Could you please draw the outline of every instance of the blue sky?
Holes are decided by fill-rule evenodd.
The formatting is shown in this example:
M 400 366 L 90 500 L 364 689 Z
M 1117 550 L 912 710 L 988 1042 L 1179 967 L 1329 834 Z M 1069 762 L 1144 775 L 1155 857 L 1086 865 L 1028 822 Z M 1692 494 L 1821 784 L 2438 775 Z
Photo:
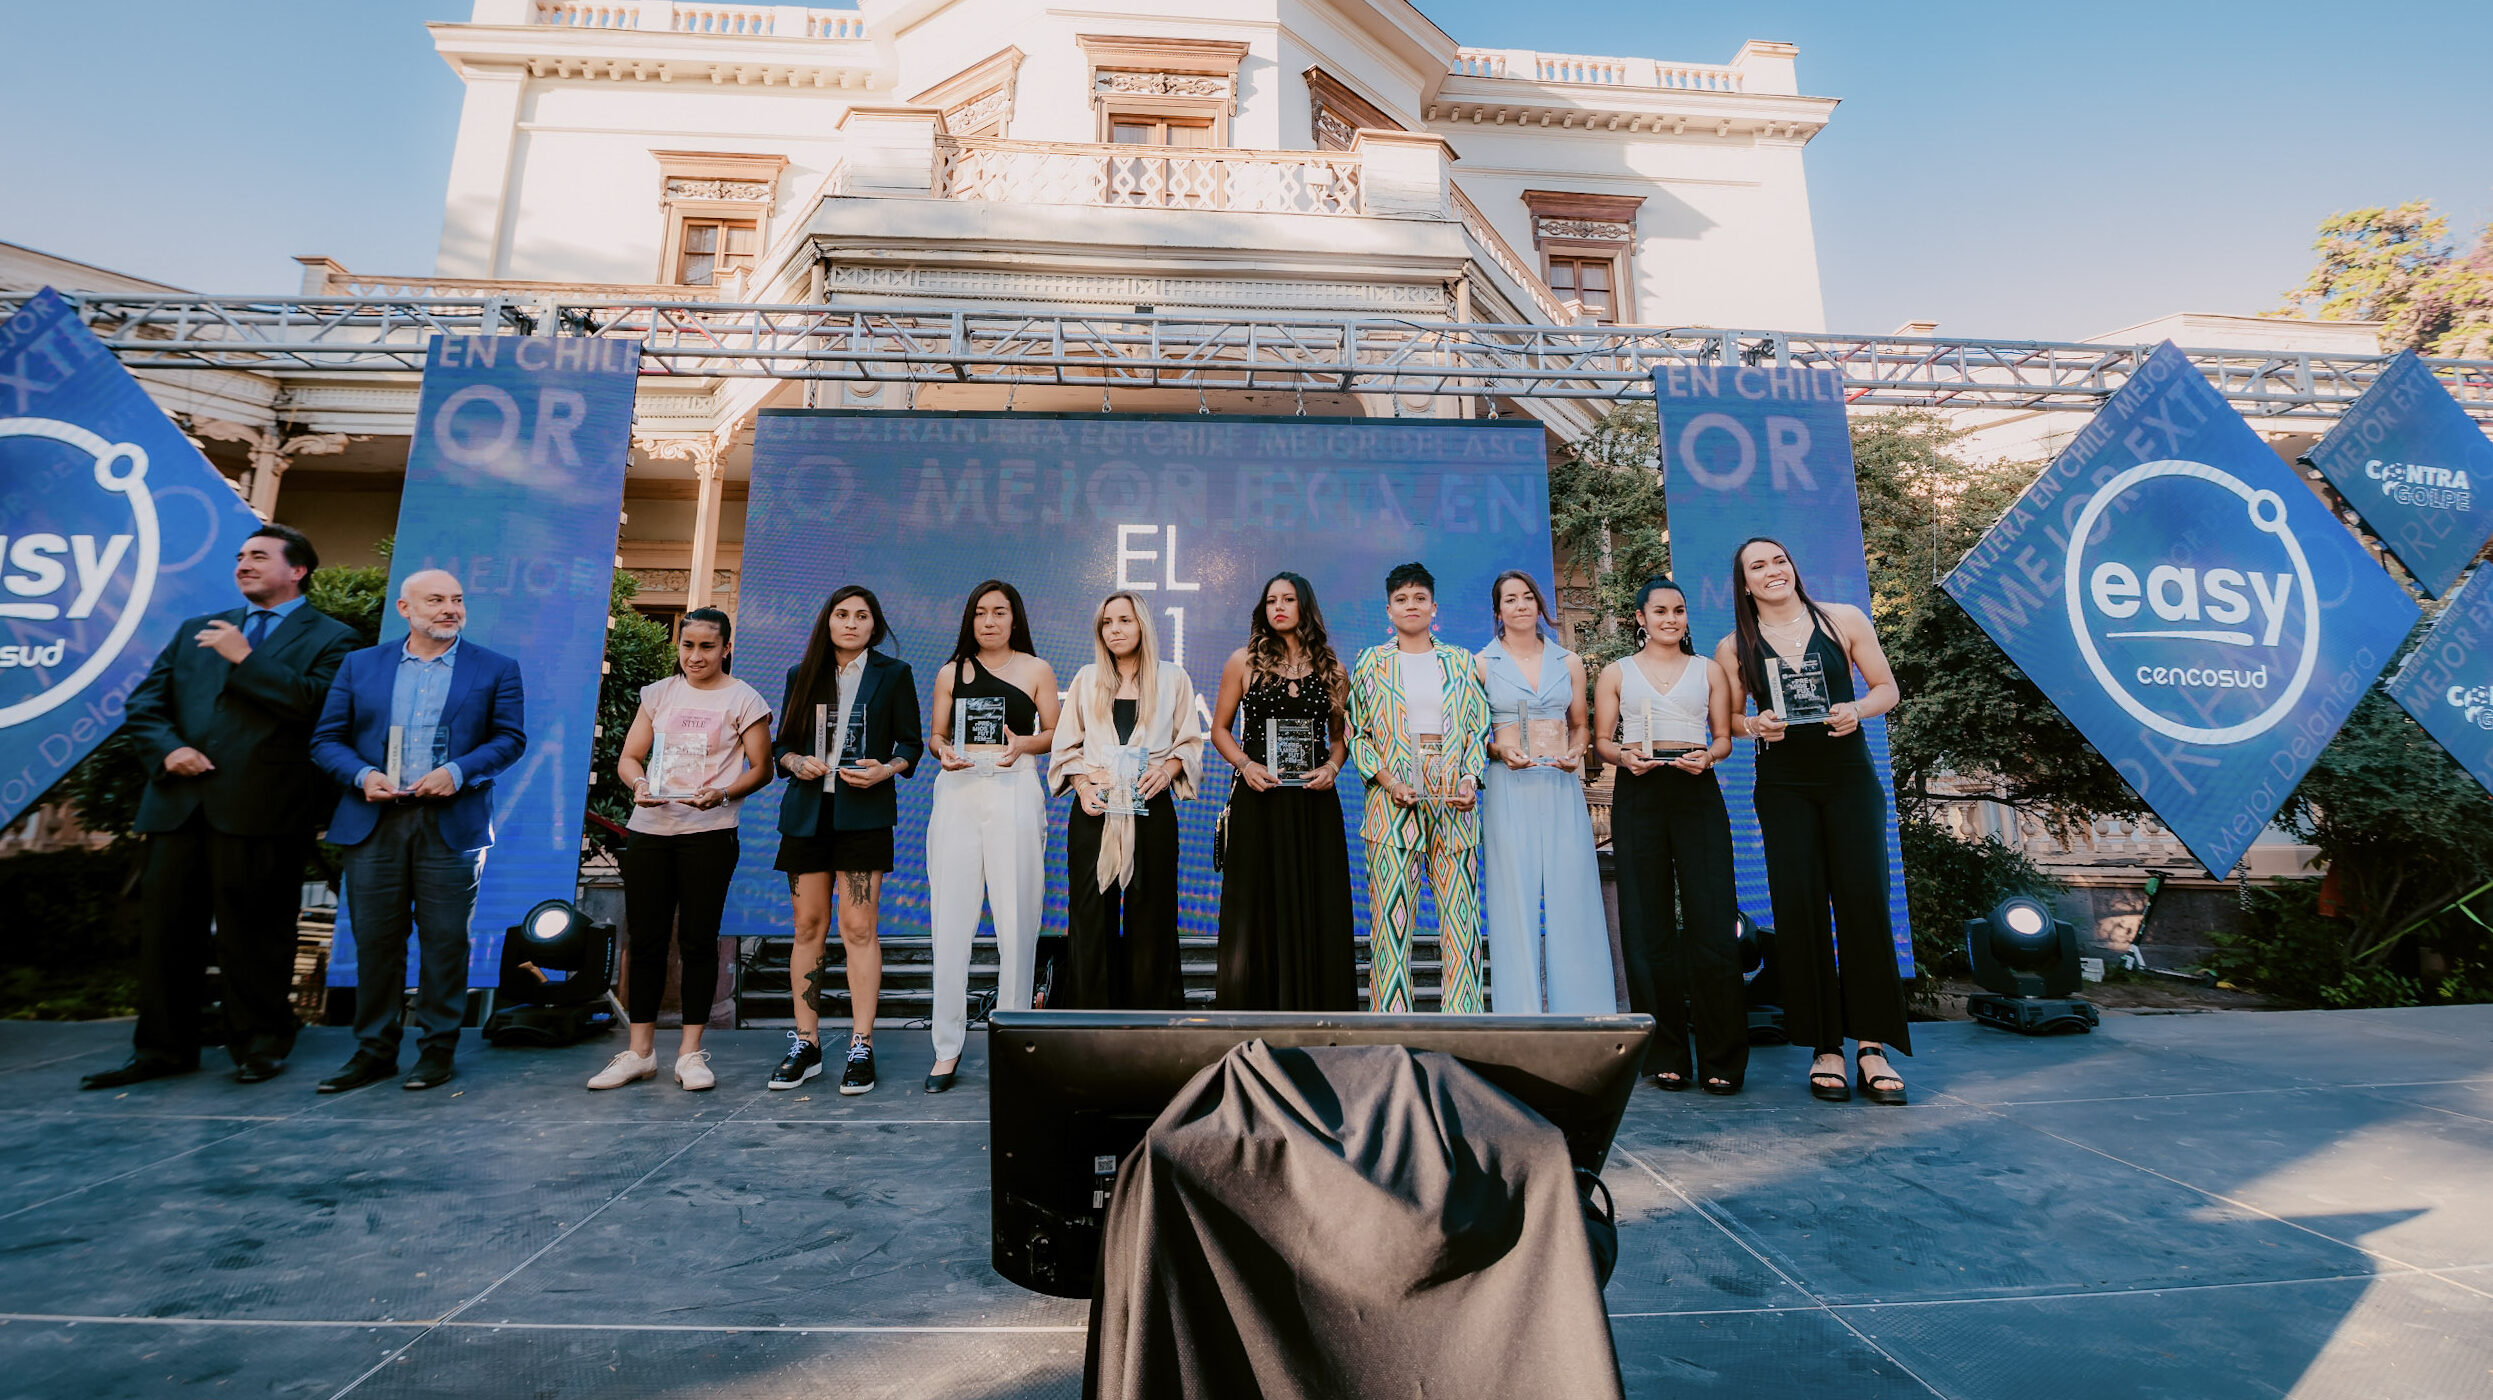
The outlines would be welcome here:
M 1798 43 L 1803 90 L 1844 100 L 1806 157 L 1830 327 L 1884 332 L 1911 318 L 1938 319 L 1944 332 L 2028 338 L 2078 337 L 2174 310 L 2263 311 L 2302 277 L 2316 221 L 2335 210 L 2429 196 L 2469 235 L 2493 212 L 2493 3 L 2417 0 L 2391 8 L 2281 0 L 2252 8 L 2191 0 L 1876 4 L 1763 0 L 1700 6 L 1672 0 L 1581 0 L 1565 7 L 1496 0 L 1420 0 L 1424 11 L 1463 43 L 1722 62 L 1749 36 Z M 424 19 L 464 17 L 461 0 L 0 1 L 16 64 L 0 96 L 0 239 L 206 290 L 270 293 L 296 285 L 295 253 L 325 253 L 358 270 L 416 274 L 431 268 L 460 89 L 420 28 Z

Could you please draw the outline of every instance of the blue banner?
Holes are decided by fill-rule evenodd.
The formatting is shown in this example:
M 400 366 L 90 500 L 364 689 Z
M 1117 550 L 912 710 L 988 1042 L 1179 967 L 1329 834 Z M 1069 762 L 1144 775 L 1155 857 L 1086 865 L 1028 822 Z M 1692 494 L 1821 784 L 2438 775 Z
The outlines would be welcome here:
M 2175 347 L 2163 344 L 1944 581 L 1948 591 L 2082 732 L 2213 875 L 2225 878 L 2277 811 L 2418 619 L 2418 607 Z
M 2396 356 L 2372 386 L 2307 456 L 2431 597 L 2445 593 L 2493 534 L 2493 443 L 2412 351 Z
M 1228 655 L 1242 646 L 1265 579 L 1285 569 L 1308 577 L 1343 665 L 1390 636 L 1382 583 L 1392 565 L 1417 558 L 1436 575 L 1441 638 L 1475 650 L 1494 636 L 1490 584 L 1503 569 L 1526 570 L 1554 600 L 1544 435 L 1538 423 L 1104 415 L 853 413 L 765 410 L 757 422 L 739 604 L 736 671 L 775 704 L 824 598 L 851 581 L 876 591 L 895 635 L 885 649 L 912 665 L 923 707 L 954 641 L 969 588 L 995 576 L 1022 592 L 1037 647 L 1065 686 L 1093 656 L 1092 616 L 1106 592 L 1131 587 L 1151 603 L 1162 655 L 1186 667 L 1208 709 Z M 787 879 L 771 871 L 781 782 L 743 803 L 743 857 L 723 931 L 746 937 L 785 932 L 789 925 Z M 1181 931 L 1215 933 L 1221 883 L 1209 860 L 1213 824 L 1229 790 L 1232 770 L 1207 747 L 1200 797 L 1181 806 Z M 924 840 L 936 766 L 930 755 L 920 774 L 900 781 L 896 868 L 884 884 L 881 931 L 891 936 L 927 934 Z M 1045 932 L 1064 931 L 1064 824 L 1069 798 L 1050 803 Z M 1340 781 L 1358 926 L 1367 927 L 1356 769 Z
M 260 521 L 59 295 L 47 287 L 0 327 L 0 828 L 12 823 L 121 722 L 127 698 L 182 619 L 241 604 L 232 576 L 234 556 Z
M 472 924 L 471 986 L 497 983 L 502 932 L 541 899 L 575 897 L 640 349 L 639 342 L 595 337 L 443 337 L 430 343 L 395 539 L 388 598 L 414 573 L 438 567 L 462 579 L 468 612 L 465 637 L 519 660 L 526 692 L 527 750 L 495 784 L 495 843 L 487 856 Z M 330 974 L 332 986 L 354 983 L 354 952 L 342 903 Z M 387 613 L 381 644 L 401 643 L 407 624 Z
M 1689 592 L 1692 642 L 1704 656 L 1734 630 L 1734 557 L 1743 541 L 1763 535 L 1783 543 L 1812 599 L 1872 608 L 1856 481 L 1840 375 L 1828 369 L 1672 365 L 1655 371 L 1658 454 L 1663 468 L 1674 578 Z M 1717 768 L 1730 814 L 1740 907 L 1762 925 L 1772 922 L 1764 854 L 1754 814 L 1754 745 L 1737 740 L 1730 758 Z M 1862 725 L 1886 797 L 1891 919 L 1900 969 L 1910 978 L 1914 965 L 1886 727 L 1880 716 Z
M 2480 568 L 2450 596 L 2441 614 L 2387 685 L 2388 693 L 2489 792 L 2493 792 L 2493 584 Z

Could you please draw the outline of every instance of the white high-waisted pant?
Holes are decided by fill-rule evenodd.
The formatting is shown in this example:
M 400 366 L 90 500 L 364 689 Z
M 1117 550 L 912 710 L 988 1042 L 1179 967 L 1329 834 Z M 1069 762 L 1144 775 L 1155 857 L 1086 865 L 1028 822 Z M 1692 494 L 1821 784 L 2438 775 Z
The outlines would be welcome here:
M 999 1009 L 1026 1010 L 1031 1006 L 1035 941 L 1043 910 L 1045 801 L 1034 758 L 1025 754 L 1015 768 L 1001 772 L 945 771 L 937 775 L 927 833 L 927 873 L 934 959 L 933 1047 L 937 1062 L 959 1057 L 965 1045 L 967 986 L 973 939 L 984 903 L 992 911 L 1000 963 Z

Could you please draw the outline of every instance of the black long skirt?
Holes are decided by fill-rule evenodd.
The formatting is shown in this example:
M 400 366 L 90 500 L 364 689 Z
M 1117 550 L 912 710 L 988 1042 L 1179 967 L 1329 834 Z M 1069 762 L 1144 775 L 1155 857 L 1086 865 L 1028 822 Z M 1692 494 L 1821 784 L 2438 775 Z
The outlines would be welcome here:
M 1283 788 L 1258 793 L 1240 780 L 1231 795 L 1221 902 L 1216 1004 L 1222 1010 L 1351 1011 L 1358 1010 L 1349 861 L 1340 793 Z

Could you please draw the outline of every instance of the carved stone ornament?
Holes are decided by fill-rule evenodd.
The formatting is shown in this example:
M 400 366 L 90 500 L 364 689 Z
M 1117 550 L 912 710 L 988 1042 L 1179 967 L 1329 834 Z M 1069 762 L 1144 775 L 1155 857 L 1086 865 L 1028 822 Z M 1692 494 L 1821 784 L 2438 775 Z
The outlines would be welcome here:
M 945 128 L 955 134 L 974 134 L 999 125 L 1010 106 L 1010 94 L 999 86 L 945 113 Z
M 674 200 L 728 200 L 750 202 L 767 201 L 772 198 L 772 184 L 763 181 L 715 179 L 671 178 L 665 184 L 665 197 Z
M 1230 96 L 1230 78 L 1216 75 L 1161 72 L 1123 72 L 1103 71 L 1096 75 L 1096 91 L 1102 93 L 1187 96 L 1221 98 Z
M 1313 105 L 1312 120 L 1318 149 L 1330 151 L 1347 151 L 1352 147 L 1356 134 L 1356 129 L 1319 100 Z
M 1567 238 L 1604 241 L 1629 241 L 1635 236 L 1633 226 L 1623 222 L 1554 218 L 1543 218 L 1538 221 L 1538 235 L 1543 238 Z

